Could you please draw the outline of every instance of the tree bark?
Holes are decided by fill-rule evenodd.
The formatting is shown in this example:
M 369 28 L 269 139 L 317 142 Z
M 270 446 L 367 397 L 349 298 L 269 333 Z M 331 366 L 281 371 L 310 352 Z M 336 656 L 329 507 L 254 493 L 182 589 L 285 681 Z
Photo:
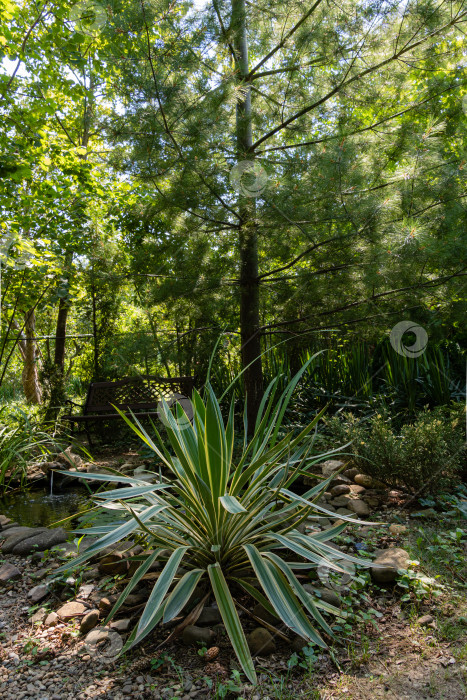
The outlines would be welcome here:
M 242 365 L 244 370 L 244 382 L 247 404 L 248 430 L 253 431 L 262 395 L 263 385 L 260 326 L 260 307 L 257 228 L 255 220 L 255 198 L 239 195 L 239 213 L 241 218 L 239 232 L 240 282 L 240 325 L 242 348 Z M 246 80 L 249 71 L 245 0 L 232 0 L 232 15 L 233 43 L 235 54 L 235 64 L 238 83 L 245 90 L 244 99 L 238 101 L 236 109 L 236 145 L 238 162 L 253 160 L 252 146 L 251 93 L 249 84 Z
M 20 340 L 18 344 L 23 360 L 22 380 L 23 388 L 27 402 L 33 404 L 40 404 L 42 400 L 42 390 L 39 379 L 37 362 L 38 360 L 38 353 L 35 338 L 35 323 L 36 323 L 34 310 L 30 309 L 25 314 L 24 337 Z
M 65 363 L 65 349 L 66 333 L 69 304 L 65 299 L 60 298 L 57 318 L 55 344 L 54 361 L 55 369 L 62 374 L 64 373 Z

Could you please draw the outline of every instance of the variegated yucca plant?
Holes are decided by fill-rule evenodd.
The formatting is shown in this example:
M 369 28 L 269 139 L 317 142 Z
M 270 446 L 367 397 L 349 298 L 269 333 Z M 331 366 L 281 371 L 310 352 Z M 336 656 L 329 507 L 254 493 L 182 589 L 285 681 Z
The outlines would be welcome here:
M 207 384 L 203 398 L 196 390 L 192 396 L 193 417 L 188 419 L 179 404 L 172 410 L 164 403 L 165 438 L 154 427 L 154 441 L 136 419 L 127 421 L 164 464 L 156 482 L 150 484 L 138 478 L 92 473 L 81 477 L 128 484 L 123 487 L 100 493 L 97 498 L 107 508 L 120 509 L 126 517 L 117 525 L 89 528 L 84 533 L 103 535 L 64 569 L 81 563 L 105 548 L 131 536 L 140 535 L 151 549 L 114 605 L 108 619 L 115 615 L 127 597 L 156 561 L 164 564 L 138 622 L 122 651 L 140 643 L 159 622 L 166 623 L 181 614 L 193 625 L 203 606 L 198 605 L 194 616 L 186 608 L 197 587 L 204 582 L 214 596 L 231 643 L 246 675 L 251 682 L 256 682 L 255 670 L 238 612 L 243 607 L 238 598 L 246 593 L 298 635 L 319 646 L 326 647 L 318 628 L 332 638 L 333 632 L 321 612 L 341 615 L 339 610 L 305 591 L 300 580 L 311 569 L 323 565 L 332 570 L 343 571 L 336 559 L 368 565 L 367 561 L 337 551 L 328 542 L 345 528 L 345 522 L 327 530 L 303 534 L 296 528 L 308 518 L 334 515 L 314 502 L 328 485 L 331 477 L 300 496 L 290 489 L 297 478 L 328 455 L 311 456 L 314 431 L 321 414 L 297 434 L 283 430 L 284 415 L 295 386 L 306 369 L 305 365 L 277 400 L 276 396 L 277 380 L 270 383 L 262 401 L 252 438 L 248 440 L 245 424 L 243 447 L 234 451 L 234 408 L 232 403 L 225 422 L 213 390 Z

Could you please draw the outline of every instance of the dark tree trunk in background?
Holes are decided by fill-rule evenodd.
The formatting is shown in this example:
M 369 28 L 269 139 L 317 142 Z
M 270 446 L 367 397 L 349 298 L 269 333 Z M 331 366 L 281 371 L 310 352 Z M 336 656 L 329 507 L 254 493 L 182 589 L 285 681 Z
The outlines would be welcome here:
M 35 338 L 35 314 L 32 308 L 25 313 L 24 337 L 18 343 L 23 360 L 22 380 L 23 388 L 27 402 L 33 404 L 40 404 L 42 399 L 42 390 L 39 379 L 38 370 L 38 351 Z
M 59 302 L 59 306 L 57 318 L 56 331 L 54 361 L 55 368 L 63 374 L 65 366 L 65 347 L 67 323 L 69 304 L 65 299 L 61 298 Z
M 241 194 L 239 201 L 239 213 L 241 217 L 239 236 L 240 274 L 240 324 L 242 348 L 242 366 L 246 369 L 243 376 L 247 401 L 247 411 L 249 432 L 253 430 L 262 395 L 263 383 L 262 371 L 260 325 L 259 311 L 260 307 L 258 268 L 258 244 L 255 217 L 255 201 L 253 197 L 246 197 Z M 245 0 L 232 0 L 232 25 L 234 33 L 234 45 L 238 83 L 246 89 L 245 98 L 237 103 L 236 114 L 236 141 L 238 162 L 252 159 L 251 149 L 252 145 L 251 96 L 249 86 L 245 79 L 249 72 Z
M 93 282 L 91 286 L 92 302 L 92 323 L 93 329 L 94 353 L 94 381 L 98 381 L 100 379 L 99 374 L 99 343 L 97 323 L 97 316 L 96 293 L 95 288 Z

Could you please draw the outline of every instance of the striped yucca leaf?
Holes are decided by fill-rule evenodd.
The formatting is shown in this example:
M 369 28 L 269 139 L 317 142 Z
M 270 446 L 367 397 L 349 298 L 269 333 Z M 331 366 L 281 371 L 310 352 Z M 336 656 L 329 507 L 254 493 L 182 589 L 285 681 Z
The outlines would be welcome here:
M 203 396 L 194 390 L 192 397 L 193 417 L 191 423 L 179 405 L 170 409 L 163 403 L 166 437 L 162 438 L 155 426 L 152 438 L 136 418 L 122 417 L 165 465 L 153 486 L 137 478 L 112 474 L 101 477 L 111 483 L 123 482 L 122 486 L 94 497 L 106 507 L 117 507 L 122 520 L 117 528 L 101 529 L 102 535 L 86 552 L 64 566 L 63 570 L 83 561 L 119 539 L 137 535 L 150 551 L 141 557 L 140 566 L 114 606 L 113 615 L 124 603 L 126 598 L 156 559 L 162 567 L 139 621 L 125 645 L 124 651 L 143 640 L 159 622 L 172 620 L 183 612 L 198 586 L 208 587 L 217 604 L 232 645 L 246 675 L 251 682 L 256 682 L 255 670 L 237 611 L 236 596 L 247 593 L 281 618 L 291 630 L 313 643 L 326 646 L 319 630 L 331 637 L 332 631 L 323 614 L 340 614 L 338 610 L 306 592 L 294 571 L 304 573 L 321 565 L 340 572 L 343 559 L 368 566 L 369 562 L 337 551 L 327 543 L 346 526 L 341 524 L 326 531 L 303 535 L 297 529 L 298 524 L 311 515 L 334 515 L 315 502 L 330 483 L 328 478 L 299 497 L 292 489 L 296 479 L 330 454 L 313 455 L 314 430 L 320 418 L 320 414 L 298 434 L 286 431 L 283 425 L 284 415 L 294 389 L 312 360 L 312 356 L 282 392 L 277 388 L 279 380 L 267 386 L 252 437 L 236 457 L 234 451 L 234 410 L 232 405 L 225 420 L 212 388 L 208 385 Z M 95 473 L 83 477 L 96 479 Z

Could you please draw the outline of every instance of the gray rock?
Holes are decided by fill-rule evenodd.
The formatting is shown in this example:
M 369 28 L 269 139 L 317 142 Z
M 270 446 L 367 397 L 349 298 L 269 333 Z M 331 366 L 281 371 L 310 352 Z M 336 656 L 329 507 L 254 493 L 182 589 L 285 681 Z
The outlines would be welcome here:
M 84 616 L 81 620 L 80 627 L 80 632 L 84 635 L 91 631 L 92 629 L 96 627 L 99 621 L 99 611 L 96 609 L 90 611 L 86 614 Z
M 318 524 L 323 528 L 328 528 L 332 526 L 333 524 L 330 519 L 329 519 L 325 517 L 320 517 L 318 521 Z
M 347 508 L 341 507 L 336 510 L 337 515 L 342 515 L 350 517 L 355 517 L 355 512 L 350 510 Z
M 10 582 L 20 578 L 22 574 L 20 570 L 15 566 L 9 563 L 4 563 L 0 568 L 0 586 L 7 586 Z
M 76 543 L 69 541 L 64 541 L 64 542 L 53 546 L 51 549 L 54 552 L 68 554 L 73 553 L 77 553 L 78 549 Z
M 405 570 L 410 559 L 409 555 L 405 550 L 398 548 L 389 548 L 389 549 L 377 551 L 371 570 L 372 578 L 378 583 L 391 583 L 396 579 L 398 570 Z
M 34 613 L 29 619 L 29 621 L 33 624 L 42 624 L 45 620 L 47 617 L 48 613 L 46 609 L 41 607 L 41 608 Z
M 364 486 L 356 484 L 351 484 L 350 487 L 350 492 L 353 494 L 358 495 L 362 494 L 366 492 L 366 488 Z
M 352 483 L 350 479 L 340 473 L 335 477 L 334 477 L 331 483 L 333 488 L 342 485 L 350 486 Z M 332 493 L 332 488 L 331 491 Z
M 199 617 L 196 622 L 197 625 L 202 627 L 204 626 L 209 627 L 222 622 L 222 618 L 218 609 L 212 606 L 204 607 Z
M 142 590 L 141 591 L 129 594 L 125 600 L 124 607 L 133 607 L 147 601 L 149 595 L 146 591 Z M 111 603 L 115 602 L 116 597 L 110 597 Z
M 332 496 L 335 497 L 342 496 L 342 495 L 350 493 L 351 489 L 349 485 L 343 484 L 339 485 L 337 485 L 332 488 L 331 491 Z
M 329 604 L 339 608 L 341 605 L 341 600 L 338 594 L 334 591 L 330 589 L 324 587 L 317 589 L 321 595 L 321 599 L 325 602 Z
M 190 645 L 194 645 L 198 643 L 208 646 L 212 643 L 215 637 L 214 633 L 211 629 L 197 626 L 193 625 L 189 625 L 183 630 L 182 637 L 185 644 Z
M 354 467 L 350 467 L 352 468 L 346 469 L 343 473 L 343 475 L 352 480 L 354 480 L 355 477 L 359 472 L 358 468 Z
M 59 621 L 59 618 L 56 612 L 50 612 L 45 619 L 44 624 L 45 627 L 51 627 L 57 625 Z
M 337 460 L 327 460 L 327 461 L 319 465 L 322 469 L 323 477 L 327 478 L 344 466 L 344 462 Z
M 359 516 L 365 517 L 370 514 L 370 509 L 367 503 L 362 500 L 358 499 L 351 499 L 348 504 L 349 509 Z
M 97 627 L 89 632 L 85 639 L 85 645 L 91 657 L 92 658 L 103 663 L 110 663 L 115 661 L 123 646 L 123 640 L 117 632 L 106 627 Z
M 67 537 L 66 531 L 62 528 L 54 528 L 39 533 L 32 537 L 26 538 L 15 545 L 11 551 L 15 554 L 24 555 L 36 551 L 42 551 L 51 549 L 51 547 L 66 541 Z
M 350 496 L 346 495 L 342 495 L 332 499 L 331 503 L 332 505 L 337 508 L 342 507 L 347 507 L 349 503 L 350 499 Z
M 12 528 L 5 533 L 6 539 L 1 547 L 2 553 L 11 553 L 14 547 L 23 540 L 34 536 L 46 530 L 46 528 L 17 527 L 19 528 Z
M 57 614 L 59 618 L 66 621 L 82 615 L 86 612 L 86 606 L 82 603 L 75 601 L 71 601 L 66 603 L 57 610 Z
M 107 575 L 116 575 L 125 574 L 128 572 L 129 566 L 126 555 L 121 552 L 112 552 L 114 553 L 108 554 L 101 559 L 98 565 L 99 573 Z
M 426 518 L 430 519 L 438 517 L 438 513 L 432 508 L 426 508 L 428 509 L 424 509 L 411 513 L 411 517 L 414 518 Z
M 354 478 L 355 483 L 362 486 L 366 488 L 379 489 L 383 489 L 387 487 L 381 482 L 368 475 L 359 473 Z
M 27 596 L 28 600 L 34 604 L 39 602 L 45 598 L 49 595 L 50 591 L 49 585 L 47 584 L 41 584 L 33 588 L 28 592 Z
M 0 530 L 0 537 L 2 537 L 2 532 L 9 532 L 10 530 L 11 529 L 20 527 L 19 523 L 15 521 L 13 521 L 9 523 L 4 525 Z
M 341 603 L 340 598 L 336 592 L 330 589 L 323 587 L 316 587 L 310 584 L 304 584 L 303 587 L 306 591 L 314 597 L 314 599 L 319 601 L 320 599 L 325 602 L 336 607 L 340 607 Z M 321 595 L 317 595 L 318 592 Z
M 332 513 L 336 511 L 336 510 L 335 506 L 331 505 L 330 503 L 326 503 L 326 505 L 321 506 L 326 509 L 328 512 Z M 321 511 L 317 511 L 317 514 L 321 514 L 323 512 Z M 324 515 L 323 517 L 325 517 Z
M 248 635 L 247 640 L 250 649 L 253 655 L 267 656 L 275 652 L 276 648 L 273 636 L 271 634 L 266 628 L 258 627 Z
M 109 626 L 110 628 L 115 630 L 121 634 L 126 633 L 128 630 L 131 624 L 131 620 L 128 618 L 123 618 L 110 623 Z

